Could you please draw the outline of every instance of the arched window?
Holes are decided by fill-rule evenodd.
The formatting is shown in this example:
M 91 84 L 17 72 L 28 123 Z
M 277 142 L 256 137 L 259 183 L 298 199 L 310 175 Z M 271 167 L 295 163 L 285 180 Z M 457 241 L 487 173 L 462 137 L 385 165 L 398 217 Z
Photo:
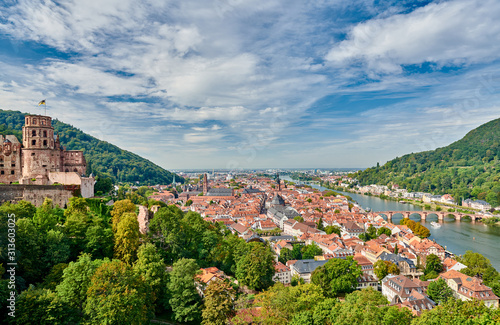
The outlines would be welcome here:
M 43 145 L 46 146 L 47 146 L 47 140 L 43 140 Z
M 77 172 L 77 169 L 75 167 L 73 171 L 76 172 Z
M 69 172 L 69 170 L 70 169 L 66 168 L 65 172 Z
M 32 136 L 36 136 L 36 130 L 32 130 Z

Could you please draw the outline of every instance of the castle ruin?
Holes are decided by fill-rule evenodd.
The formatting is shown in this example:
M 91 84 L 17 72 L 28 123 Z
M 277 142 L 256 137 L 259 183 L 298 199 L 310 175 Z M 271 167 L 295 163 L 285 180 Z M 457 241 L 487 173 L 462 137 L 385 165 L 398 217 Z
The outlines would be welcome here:
M 14 135 L 0 136 L 1 151 L 0 156 L 0 184 L 27 185 L 21 188 L 30 188 L 30 196 L 22 199 L 32 198 L 32 203 L 36 204 L 49 193 L 45 191 L 47 185 L 65 185 L 66 190 L 74 192 L 78 188 L 83 198 L 93 197 L 95 177 L 85 177 L 86 169 L 86 161 L 82 151 L 78 150 L 66 150 L 60 145 L 59 136 L 55 136 L 51 121 L 51 117 L 38 115 L 26 115 L 22 133 L 22 145 Z M 38 188 L 31 185 L 39 185 L 39 195 L 33 195 L 33 188 L 36 193 Z M 54 200 L 67 203 L 67 199 L 59 199 Z M 19 193 L 18 196 L 12 200 L 19 200 Z M 64 193 L 63 197 L 68 196 Z

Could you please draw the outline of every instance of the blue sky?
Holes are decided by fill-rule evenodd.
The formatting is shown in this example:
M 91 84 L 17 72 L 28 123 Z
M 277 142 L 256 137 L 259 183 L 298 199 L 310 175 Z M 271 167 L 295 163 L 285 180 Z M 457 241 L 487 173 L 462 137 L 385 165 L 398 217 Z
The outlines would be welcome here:
M 500 2 L 492 0 L 442 1 L 339 1 L 249 0 L 181 1 L 96 0 L 76 1 L 4 1 L 0 1 L 0 108 L 43 114 L 37 103 L 46 98 L 49 115 L 71 124 L 96 137 L 141 155 L 168 169 L 197 168 L 333 167 L 368 167 L 407 153 L 433 149 L 460 139 L 470 130 L 499 116 L 500 49 Z

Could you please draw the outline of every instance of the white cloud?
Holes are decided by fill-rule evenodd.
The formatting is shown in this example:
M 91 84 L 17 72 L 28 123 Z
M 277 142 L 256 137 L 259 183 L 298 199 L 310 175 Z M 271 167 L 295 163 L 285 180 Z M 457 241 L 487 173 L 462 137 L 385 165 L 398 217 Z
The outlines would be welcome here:
M 374 19 L 359 24 L 352 28 L 347 39 L 336 44 L 326 56 L 326 59 L 336 65 L 359 61 L 365 62 L 370 70 L 387 73 L 397 73 L 401 71 L 401 65 L 433 62 L 442 65 L 458 65 L 468 63 L 488 62 L 497 58 L 500 47 L 500 26 L 497 22 L 500 15 L 500 2 L 492 0 L 470 1 L 457 0 L 430 4 L 407 14 L 396 15 L 381 19 Z
M 175 121 L 182 121 L 188 123 L 196 123 L 205 121 L 209 120 L 228 121 L 238 121 L 244 119 L 251 112 L 244 107 L 240 106 L 234 107 L 202 107 L 198 109 L 185 109 L 175 108 L 175 109 L 166 111 L 161 114 L 164 118 Z

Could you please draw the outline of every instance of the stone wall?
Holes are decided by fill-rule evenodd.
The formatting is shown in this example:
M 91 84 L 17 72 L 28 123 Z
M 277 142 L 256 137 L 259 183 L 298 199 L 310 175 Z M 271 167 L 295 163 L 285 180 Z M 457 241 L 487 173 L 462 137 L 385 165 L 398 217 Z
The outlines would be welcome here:
M 0 185 L 0 204 L 8 201 L 15 202 L 22 200 L 28 201 L 36 206 L 40 206 L 46 198 L 52 199 L 54 204 L 62 208 L 66 206 L 72 196 L 73 198 L 73 191 L 68 186 L 60 185 L 19 185 Z

